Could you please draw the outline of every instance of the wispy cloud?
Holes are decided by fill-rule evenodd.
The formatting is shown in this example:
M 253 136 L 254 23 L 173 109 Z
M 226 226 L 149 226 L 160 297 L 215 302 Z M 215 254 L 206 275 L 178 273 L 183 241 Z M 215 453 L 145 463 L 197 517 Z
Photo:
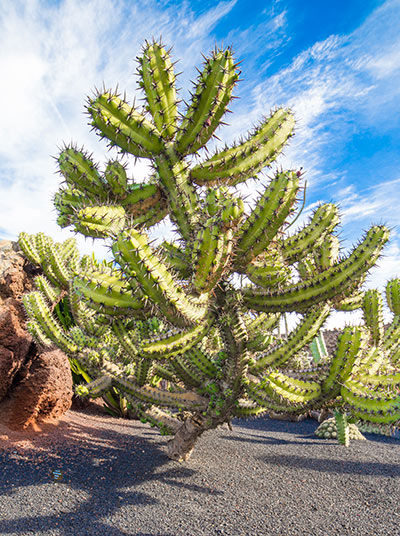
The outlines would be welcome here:
M 0 136 L 0 231 L 3 237 L 15 239 L 20 231 L 38 232 L 43 230 L 59 240 L 70 237 L 70 230 L 59 230 L 50 199 L 59 185 L 55 162 L 50 158 L 64 142 L 74 141 L 88 149 L 100 163 L 113 156 L 89 129 L 83 106 L 87 94 L 97 86 L 115 87 L 116 83 L 132 98 L 137 94 L 134 60 L 144 40 L 161 34 L 165 43 L 173 46 L 172 59 L 180 59 L 176 69 L 184 73 L 177 79 L 185 100 L 201 59 L 200 51 L 206 52 L 215 46 L 214 29 L 238 4 L 237 0 L 222 0 L 211 7 L 195 12 L 191 2 L 174 2 L 101 0 L 46 2 L 42 0 L 3 0 L 0 15 L 0 70 L 3 82 L 0 88 L 0 97 L 3 103 Z M 237 59 L 247 58 L 242 65 L 245 80 L 234 92 L 241 97 L 231 105 L 234 112 L 227 119 L 231 124 L 220 133 L 228 143 L 253 126 L 274 105 L 292 106 L 298 122 L 297 134 L 278 163 L 284 167 L 303 167 L 306 171 L 311 203 L 303 213 L 303 220 L 318 201 L 339 201 L 342 211 L 345 236 L 358 235 L 359 226 L 384 221 L 394 228 L 399 222 L 398 212 L 392 206 L 400 203 L 400 178 L 393 171 L 384 177 L 378 175 L 374 187 L 368 187 L 352 182 L 344 168 L 336 169 L 329 166 L 332 153 L 343 150 L 356 128 L 373 129 L 382 133 L 394 128 L 399 115 L 392 110 L 400 95 L 400 0 L 388 0 L 370 14 L 362 25 L 349 35 L 332 35 L 298 54 L 286 66 L 267 79 L 267 73 L 273 59 L 278 57 L 291 38 L 287 30 L 290 14 L 283 1 L 270 3 L 256 22 L 229 27 L 223 40 L 225 45 L 233 44 Z M 388 277 L 395 273 L 400 265 L 399 238 L 395 235 L 378 272 Z M 130 165 L 130 173 L 142 181 L 148 172 L 148 165 L 143 161 L 136 166 Z M 92 243 L 79 239 L 81 251 L 92 250 Z M 96 253 L 103 256 L 106 250 L 96 245 Z M 382 277 L 373 272 L 372 282 L 378 282 Z M 248 192 L 254 194 L 254 183 Z

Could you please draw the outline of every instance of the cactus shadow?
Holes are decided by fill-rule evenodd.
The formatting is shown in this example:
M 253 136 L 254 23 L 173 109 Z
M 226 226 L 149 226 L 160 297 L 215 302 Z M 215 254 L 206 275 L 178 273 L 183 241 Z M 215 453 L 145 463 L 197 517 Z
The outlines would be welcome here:
M 0 442 L 0 502 L 5 509 L 0 518 L 0 534 L 39 534 L 54 531 L 61 535 L 106 534 L 113 536 L 132 535 L 132 528 L 127 533 L 110 522 L 121 508 L 139 509 L 157 504 L 163 486 L 185 488 L 197 493 L 209 493 L 208 488 L 186 482 L 196 471 L 187 467 L 179 466 L 168 458 L 162 448 L 165 439 L 152 433 L 145 435 L 146 425 L 136 421 L 121 421 L 110 416 L 110 424 L 117 422 L 117 426 L 107 426 L 99 429 L 91 419 L 87 424 L 74 420 L 44 427 L 42 433 L 34 439 L 35 448 L 20 447 L 17 441 L 4 450 Z M 57 429 L 57 442 L 51 442 Z M 29 504 L 30 508 L 21 508 L 20 504 Z M 107 424 L 107 419 L 102 413 L 102 421 Z M 156 484 L 154 493 L 150 481 Z M 62 474 L 59 481 L 57 471 Z M 162 536 L 174 536 L 166 533 Z
M 286 455 L 282 454 L 276 455 L 272 454 L 260 457 L 259 460 L 267 465 L 276 466 L 277 464 L 294 470 L 298 469 L 318 472 L 338 474 L 345 474 L 367 476 L 383 476 L 390 477 L 399 476 L 400 472 L 400 465 L 381 462 L 369 462 L 363 461 L 345 460 L 341 458 L 336 459 L 330 458 L 308 458 L 304 456 L 292 455 Z

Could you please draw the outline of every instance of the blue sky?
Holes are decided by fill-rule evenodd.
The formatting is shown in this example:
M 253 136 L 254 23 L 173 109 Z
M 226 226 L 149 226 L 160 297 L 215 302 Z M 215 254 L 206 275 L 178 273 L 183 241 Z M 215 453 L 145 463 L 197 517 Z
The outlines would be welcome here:
M 285 167 L 302 167 L 307 181 L 307 207 L 302 216 L 303 220 L 319 202 L 338 202 L 342 213 L 341 236 L 345 250 L 357 241 L 372 223 L 386 223 L 392 230 L 392 237 L 378 268 L 372 271 L 367 285 L 382 287 L 387 279 L 400 274 L 400 127 L 400 0 L 377 1 L 367 0 L 278 0 L 274 1 L 240 0 L 209 1 L 97 0 L 76 1 L 1 0 L 0 17 L 0 60 L 2 112 L 0 134 L 0 238 L 16 239 L 20 231 L 34 232 L 43 231 L 60 241 L 69 238 L 70 231 L 57 228 L 51 197 L 58 188 L 59 179 L 53 159 L 62 143 L 73 141 L 85 146 L 101 164 L 110 157 L 106 147 L 89 128 L 83 102 L 94 88 L 103 85 L 126 89 L 131 100 L 137 94 L 134 59 L 139 53 L 144 40 L 161 34 L 164 42 L 173 46 L 173 58 L 178 59 L 179 81 L 183 98 L 187 95 L 202 59 L 215 45 L 232 45 L 237 60 L 241 60 L 242 81 L 236 88 L 237 99 L 227 120 L 230 124 L 217 132 L 222 141 L 230 143 L 250 128 L 275 105 L 291 106 L 297 119 L 296 136 L 277 163 Z M 135 167 L 130 163 L 130 172 L 138 180 L 144 180 L 148 171 L 146 163 L 142 162 Z M 93 250 L 92 241 L 78 240 L 81 252 Z M 100 257 L 106 251 L 96 243 L 95 250 Z

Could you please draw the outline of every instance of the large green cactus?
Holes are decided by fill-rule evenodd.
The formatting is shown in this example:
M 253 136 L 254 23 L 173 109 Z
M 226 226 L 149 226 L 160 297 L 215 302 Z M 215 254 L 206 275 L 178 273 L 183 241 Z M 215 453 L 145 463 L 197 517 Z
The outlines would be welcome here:
M 193 159 L 213 136 L 228 108 L 239 74 L 230 49 L 215 50 L 203 65 L 186 110 L 179 111 L 173 66 L 169 54 L 159 42 L 146 43 L 139 61 L 140 83 L 147 105 L 142 112 L 112 91 L 103 91 L 88 99 L 87 110 L 94 130 L 124 155 L 150 159 L 154 171 L 145 183 L 137 184 L 127 177 L 126 168 L 117 160 L 108 161 L 103 172 L 87 153 L 72 145 L 64 147 L 57 161 L 65 183 L 54 198 L 59 224 L 93 238 L 108 239 L 114 261 L 103 265 L 60 255 L 59 248 L 33 236 L 23 235 L 25 250 L 33 262 L 45 264 L 47 280 L 41 289 L 24 297 L 31 333 L 45 344 L 52 341 L 89 371 L 94 381 L 80 390 L 99 394 L 112 386 L 123 392 L 141 417 L 174 437 L 167 446 L 171 459 L 187 460 L 200 434 L 236 417 L 254 415 L 270 410 L 298 412 L 334 395 L 363 347 L 362 332 L 354 328 L 352 343 L 339 351 L 340 366 L 333 367 L 324 380 L 293 378 L 278 369 L 315 337 L 333 307 L 353 307 L 366 272 L 374 265 L 389 235 L 385 226 L 373 226 L 347 257 L 338 257 L 338 239 L 333 233 L 339 219 L 335 204 L 320 205 L 304 228 L 289 237 L 285 232 L 286 222 L 294 211 L 302 184 L 301 172 L 276 170 L 252 209 L 245 206 L 236 185 L 257 177 L 258 172 L 273 162 L 293 133 L 294 120 L 290 110 L 276 109 L 244 139 L 200 161 Z M 64 330 L 51 311 L 51 303 L 59 281 L 66 286 L 76 326 Z M 152 244 L 146 232 L 168 215 L 180 237 L 176 243 Z M 281 312 L 298 311 L 303 318 L 285 341 L 277 341 L 272 332 Z M 166 326 L 158 338 L 143 336 L 137 323 L 150 315 L 162 318 Z M 246 275 L 250 284 L 242 289 L 236 282 Z

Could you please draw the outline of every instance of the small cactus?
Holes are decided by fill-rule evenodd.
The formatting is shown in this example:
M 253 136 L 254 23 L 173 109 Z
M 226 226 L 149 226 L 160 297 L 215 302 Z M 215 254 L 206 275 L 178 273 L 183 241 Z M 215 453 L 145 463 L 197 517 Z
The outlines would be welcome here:
M 315 431 L 315 435 L 321 438 L 326 439 L 338 439 L 338 441 L 347 446 L 350 440 L 363 440 L 367 439 L 361 434 L 356 424 L 352 423 L 347 423 L 347 430 L 347 434 L 344 430 L 346 426 L 343 426 L 343 430 L 339 433 L 338 432 L 338 428 L 336 418 L 332 417 L 327 419 L 321 423 Z

